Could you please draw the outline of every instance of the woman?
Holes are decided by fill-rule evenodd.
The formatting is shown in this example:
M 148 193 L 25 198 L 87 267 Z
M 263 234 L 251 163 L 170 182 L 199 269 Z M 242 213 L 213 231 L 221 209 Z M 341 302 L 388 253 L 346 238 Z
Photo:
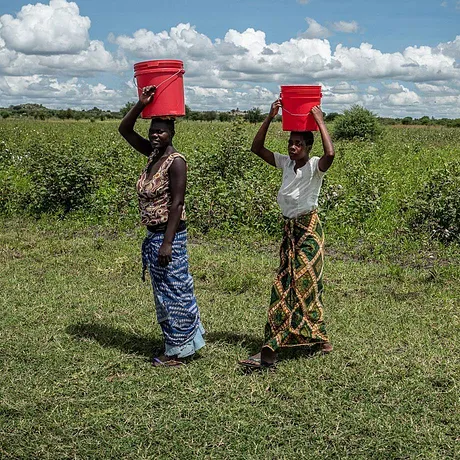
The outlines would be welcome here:
M 136 150 L 148 157 L 147 165 L 137 181 L 137 190 L 142 224 L 147 226 L 147 236 L 142 244 L 143 277 L 148 267 L 152 282 L 157 318 L 164 334 L 165 353 L 153 359 L 153 366 L 178 366 L 184 364 L 184 358 L 188 358 L 205 345 L 202 326 L 193 287 L 193 280 L 188 270 L 186 219 L 184 201 L 187 174 L 185 158 L 175 150 L 172 141 L 175 132 L 173 119 L 152 118 L 149 130 L 148 140 L 136 133 L 133 128 L 137 119 L 146 105 L 152 102 L 156 88 L 150 86 L 143 89 L 138 101 L 126 115 L 119 126 L 119 132 Z
M 324 174 L 332 164 L 334 157 L 334 149 L 319 106 L 313 107 L 311 113 L 318 125 L 321 135 L 324 153 L 321 158 L 309 156 L 314 140 L 312 132 L 291 132 L 288 144 L 288 156 L 273 153 L 264 146 L 266 136 L 269 125 L 281 107 L 281 101 L 277 100 L 272 104 L 270 112 L 254 138 L 251 150 L 269 164 L 283 170 L 283 177 L 277 200 L 285 219 L 283 239 L 280 250 L 280 266 L 273 284 L 267 324 L 265 330 L 265 342 L 260 353 L 240 362 L 244 366 L 255 368 L 271 367 L 275 364 L 277 351 L 283 347 L 311 346 L 316 344 L 325 354 L 333 350 L 325 330 L 322 300 L 322 279 L 324 248 L 324 237 L 317 212 L 318 198 Z

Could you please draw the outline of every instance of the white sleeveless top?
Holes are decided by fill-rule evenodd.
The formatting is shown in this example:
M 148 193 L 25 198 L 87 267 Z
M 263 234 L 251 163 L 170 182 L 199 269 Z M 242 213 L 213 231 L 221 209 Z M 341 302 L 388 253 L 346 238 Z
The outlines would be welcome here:
M 302 167 L 294 171 L 295 162 L 286 155 L 282 155 L 278 153 L 274 153 L 275 164 L 277 168 L 283 170 L 282 184 L 278 192 L 277 201 L 281 209 L 283 216 L 291 219 L 310 212 L 318 207 L 318 198 L 325 173 L 319 169 L 319 157 L 311 157 L 307 163 Z

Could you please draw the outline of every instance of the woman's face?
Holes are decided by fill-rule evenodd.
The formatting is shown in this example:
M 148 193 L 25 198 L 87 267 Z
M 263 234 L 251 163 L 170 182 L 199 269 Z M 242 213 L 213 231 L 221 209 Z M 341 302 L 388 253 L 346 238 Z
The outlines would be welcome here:
M 151 144 L 154 149 L 156 148 L 161 149 L 166 147 L 171 144 L 171 140 L 172 136 L 168 126 L 166 124 L 159 122 L 155 122 L 150 125 L 149 131 L 149 140 Z
M 295 133 L 291 133 L 289 138 L 288 145 L 288 152 L 291 160 L 299 160 L 305 158 L 308 154 L 312 146 L 307 146 L 304 138 L 301 134 Z

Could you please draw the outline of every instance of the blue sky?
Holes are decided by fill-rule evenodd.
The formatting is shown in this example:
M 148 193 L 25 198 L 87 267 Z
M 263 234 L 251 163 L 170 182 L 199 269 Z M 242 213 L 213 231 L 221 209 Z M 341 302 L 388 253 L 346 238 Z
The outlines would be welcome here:
M 136 97 L 131 83 L 133 62 L 151 59 L 182 59 L 185 66 L 186 102 L 193 109 L 215 110 L 246 109 L 257 105 L 266 111 L 278 93 L 280 84 L 321 84 L 323 88 L 323 110 L 341 112 L 356 102 L 383 116 L 432 116 L 460 117 L 460 0 L 418 0 L 377 2 L 360 0 L 348 2 L 336 0 L 245 0 L 213 1 L 208 0 L 138 1 L 51 0 L 43 3 L 29 3 L 18 0 L 3 1 L 0 10 L 0 106 L 28 102 L 41 103 L 49 107 L 89 108 L 95 106 L 115 110 Z

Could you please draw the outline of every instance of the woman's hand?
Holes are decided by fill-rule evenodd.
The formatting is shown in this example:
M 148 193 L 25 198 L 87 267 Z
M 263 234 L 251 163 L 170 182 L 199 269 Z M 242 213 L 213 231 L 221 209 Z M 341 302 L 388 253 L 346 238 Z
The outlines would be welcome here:
M 313 117 L 318 125 L 324 123 L 323 113 L 319 105 L 317 105 L 312 108 L 310 112 Z
M 155 92 L 156 92 L 156 86 L 147 86 L 143 88 L 141 93 L 139 97 L 139 101 L 144 105 L 150 104 L 149 103 L 153 100 Z
M 278 114 L 280 108 L 282 108 L 282 106 L 281 99 L 277 99 L 276 101 L 272 103 L 271 108 L 269 114 L 269 118 L 272 119 Z
M 159 249 L 158 256 L 159 265 L 162 267 L 166 267 L 171 261 L 172 263 L 172 244 L 163 241 Z

